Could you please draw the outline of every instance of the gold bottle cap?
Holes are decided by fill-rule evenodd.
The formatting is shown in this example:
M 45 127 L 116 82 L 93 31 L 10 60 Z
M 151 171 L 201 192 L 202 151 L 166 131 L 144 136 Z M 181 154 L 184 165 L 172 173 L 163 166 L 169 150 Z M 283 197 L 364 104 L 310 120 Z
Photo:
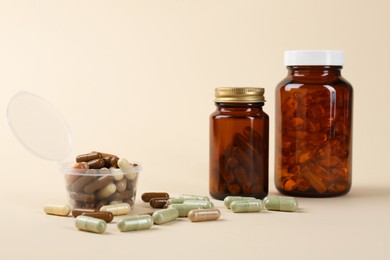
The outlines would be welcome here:
M 216 96 L 215 102 L 241 103 L 261 103 L 265 102 L 264 93 L 264 88 L 244 87 L 221 87 L 215 89 L 215 98 Z

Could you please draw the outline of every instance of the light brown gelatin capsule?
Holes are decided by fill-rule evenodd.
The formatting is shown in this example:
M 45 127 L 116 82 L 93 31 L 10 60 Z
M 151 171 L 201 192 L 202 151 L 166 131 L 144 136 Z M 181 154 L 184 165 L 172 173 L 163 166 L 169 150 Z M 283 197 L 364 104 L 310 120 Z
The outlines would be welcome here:
M 169 198 L 169 194 L 165 192 L 146 192 L 141 195 L 141 199 L 145 202 L 151 202 L 149 201 L 153 198 L 160 198 L 164 197 Z
M 215 208 L 211 208 L 213 209 L 199 209 L 191 210 L 188 215 L 188 219 L 192 222 L 196 222 L 209 221 L 216 220 L 220 218 L 220 214 L 221 215 L 219 210 Z

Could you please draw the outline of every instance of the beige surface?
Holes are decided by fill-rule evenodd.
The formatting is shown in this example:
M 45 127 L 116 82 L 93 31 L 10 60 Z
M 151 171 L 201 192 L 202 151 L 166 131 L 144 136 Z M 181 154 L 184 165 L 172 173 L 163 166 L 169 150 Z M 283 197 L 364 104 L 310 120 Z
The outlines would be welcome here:
M 389 259 L 390 176 L 387 168 L 390 126 L 388 119 L 390 40 L 389 2 L 385 0 L 361 1 L 179 1 L 0 1 L 0 107 L 3 112 L 0 124 L 2 166 L 0 188 L 1 214 L 0 259 L 7 259 L 64 259 L 72 256 L 105 258 L 160 259 L 255 259 Z M 273 154 L 274 87 L 286 75 L 282 57 L 285 49 L 342 49 L 346 53 L 346 64 L 342 74 L 353 84 L 355 90 L 353 188 L 347 196 L 328 199 L 299 199 L 301 210 L 297 213 L 264 212 L 257 214 L 233 214 L 224 209 L 221 202 L 214 202 L 223 212 L 221 221 L 206 223 L 190 223 L 185 219 L 163 226 L 155 226 L 147 231 L 132 233 L 119 233 L 113 223 L 105 235 L 96 235 L 75 230 L 73 219 L 47 216 L 41 211 L 44 203 L 66 203 L 64 184 L 56 163 L 44 161 L 33 156 L 20 145 L 9 130 L 5 116 L 6 106 L 11 96 L 22 89 L 36 93 L 53 103 L 62 113 L 71 127 L 74 140 L 74 149 L 69 159 L 80 153 L 96 150 L 111 152 L 141 162 L 144 167 L 139 183 L 138 195 L 145 191 L 167 191 L 174 195 L 185 193 L 208 194 L 208 116 L 215 109 L 212 102 L 214 88 L 220 86 L 260 86 L 266 88 L 266 111 L 271 117 L 270 154 Z M 276 193 L 273 183 L 273 171 L 270 167 L 270 192 Z M 137 198 L 136 211 L 141 211 L 146 206 Z

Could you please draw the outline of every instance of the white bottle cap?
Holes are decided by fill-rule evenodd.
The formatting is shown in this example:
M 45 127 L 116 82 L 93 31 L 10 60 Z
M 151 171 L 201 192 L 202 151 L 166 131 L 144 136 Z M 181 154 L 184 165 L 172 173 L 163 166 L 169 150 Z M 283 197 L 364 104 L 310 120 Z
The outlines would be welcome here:
M 331 66 L 344 66 L 344 52 L 339 50 L 291 50 L 289 51 L 285 51 L 284 58 L 284 64 L 287 66 L 295 66 L 293 65 L 302 66 L 322 66 L 326 65 Z

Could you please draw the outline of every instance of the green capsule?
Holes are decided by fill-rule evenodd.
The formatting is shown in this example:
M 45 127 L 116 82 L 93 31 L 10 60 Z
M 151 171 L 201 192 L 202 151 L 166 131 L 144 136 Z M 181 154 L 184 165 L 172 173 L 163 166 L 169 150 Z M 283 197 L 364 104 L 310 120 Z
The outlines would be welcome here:
M 194 200 L 204 200 L 209 201 L 209 197 L 208 196 L 194 195 L 192 195 L 184 194 L 179 197 L 180 198 L 184 199 L 189 200 L 187 199 Z
M 75 225 L 79 230 L 80 230 L 92 232 L 97 233 L 102 233 L 106 231 L 107 225 L 105 221 L 104 220 L 86 216 L 79 216 L 76 218 Z
M 178 210 L 179 214 L 179 217 L 187 217 L 189 212 L 190 211 L 194 209 L 201 209 L 202 207 L 198 205 L 184 204 L 173 204 L 168 206 L 168 210 L 170 208 L 174 208 Z
M 284 211 L 293 212 L 297 210 L 298 208 L 298 202 L 294 197 L 274 196 L 266 196 L 268 197 L 264 198 L 265 207 L 267 210 Z
M 167 200 L 167 204 L 169 205 L 174 204 L 181 204 L 187 199 L 181 198 L 171 198 Z
M 177 219 L 179 215 L 179 213 L 177 209 L 173 208 L 168 208 L 166 209 L 158 210 L 154 212 L 152 216 L 154 221 L 154 224 L 160 225 Z
M 186 200 L 182 203 L 185 205 L 197 205 L 204 209 L 207 209 L 214 208 L 214 204 L 210 201 L 200 200 Z
M 119 220 L 117 224 L 118 229 L 122 232 L 130 231 L 134 231 L 148 229 L 153 226 L 153 218 L 149 215 L 139 215 L 137 216 L 131 216 L 125 217 Z
M 253 197 L 249 197 L 235 196 L 234 196 L 226 196 L 224 200 L 224 204 L 226 208 L 230 209 L 230 205 L 233 201 L 244 200 L 253 200 L 257 198 Z
M 253 200 L 239 200 L 233 201 L 230 205 L 230 209 L 235 213 L 257 212 L 260 212 L 262 208 L 262 201 L 257 199 Z

